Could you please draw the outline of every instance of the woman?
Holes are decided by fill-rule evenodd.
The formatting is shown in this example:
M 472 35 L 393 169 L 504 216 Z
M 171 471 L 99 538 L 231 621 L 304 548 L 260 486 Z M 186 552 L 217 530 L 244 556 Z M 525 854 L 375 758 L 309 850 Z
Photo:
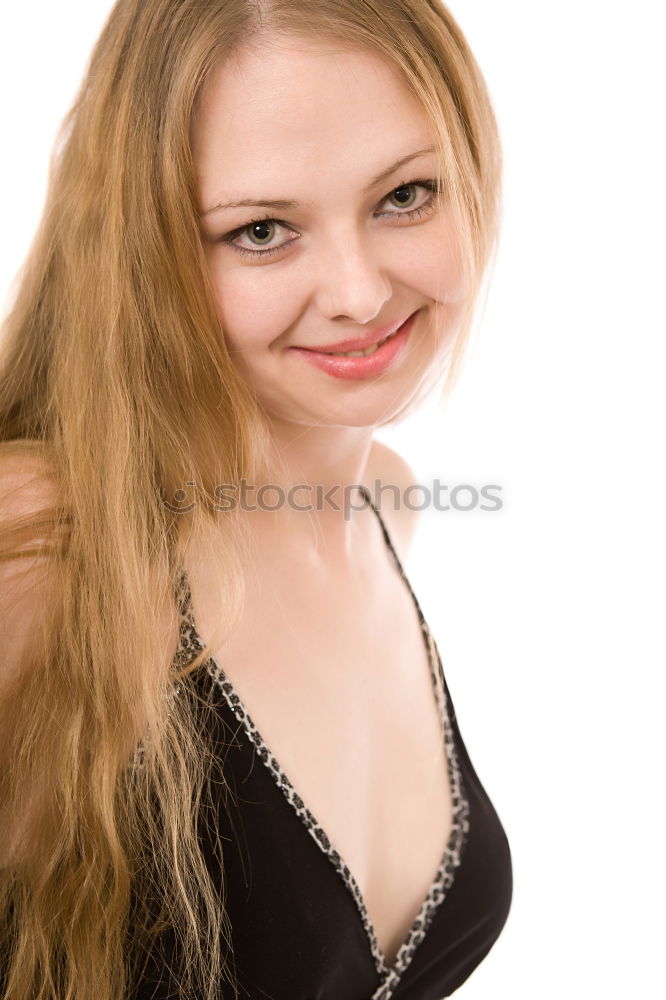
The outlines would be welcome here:
M 507 919 L 512 868 L 506 836 L 465 752 L 433 639 L 401 569 L 415 521 L 401 497 L 414 476 L 402 458 L 372 440 L 373 429 L 409 413 L 443 378 L 452 385 L 496 234 L 500 158 L 494 119 L 480 71 L 451 15 L 435 0 L 319 0 L 249 3 L 245 0 L 119 0 L 105 27 L 56 152 L 46 210 L 4 332 L 0 394 L 3 495 L 2 627 L 6 637 L 2 676 L 2 951 L 5 1000 L 184 996 L 426 1000 L 451 995 L 483 959 Z

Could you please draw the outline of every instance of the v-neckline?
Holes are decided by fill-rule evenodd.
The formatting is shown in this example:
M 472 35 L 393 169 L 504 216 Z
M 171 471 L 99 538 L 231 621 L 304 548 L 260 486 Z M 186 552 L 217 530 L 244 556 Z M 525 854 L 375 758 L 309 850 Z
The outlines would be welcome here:
M 241 698 L 218 662 L 212 656 L 202 666 L 223 694 L 226 702 L 262 761 L 271 773 L 276 783 L 313 838 L 340 876 L 355 902 L 368 939 L 371 954 L 380 983 L 370 1000 L 390 1000 L 452 884 L 461 862 L 469 830 L 469 807 L 460 770 L 444 684 L 442 663 L 437 646 L 379 513 L 366 492 L 368 499 L 379 521 L 387 545 L 392 554 L 401 577 L 410 592 L 418 614 L 439 713 L 446 756 L 452 803 L 452 824 L 448 842 L 436 873 L 416 916 L 399 948 L 393 963 L 389 964 L 381 948 L 360 888 L 349 867 L 322 826 L 307 806 L 257 729 Z M 197 650 L 204 649 L 204 643 L 196 628 L 187 578 L 183 569 L 181 577 L 181 613 L 188 625 L 188 639 Z

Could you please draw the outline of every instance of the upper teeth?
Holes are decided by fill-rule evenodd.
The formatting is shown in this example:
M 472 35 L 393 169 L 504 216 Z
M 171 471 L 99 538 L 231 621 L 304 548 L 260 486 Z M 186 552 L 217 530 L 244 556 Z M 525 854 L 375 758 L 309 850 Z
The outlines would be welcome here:
M 391 337 L 395 335 L 390 333 L 390 335 L 378 342 L 362 350 L 358 350 L 345 352 L 324 352 L 332 356 L 336 356 L 357 357 L 366 356 L 373 353 Z

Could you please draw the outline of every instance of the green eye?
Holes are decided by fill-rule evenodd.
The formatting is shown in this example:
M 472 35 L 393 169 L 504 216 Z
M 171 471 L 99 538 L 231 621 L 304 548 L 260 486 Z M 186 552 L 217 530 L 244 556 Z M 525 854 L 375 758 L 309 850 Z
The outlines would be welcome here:
M 389 198 L 393 199 L 395 204 L 399 207 L 409 207 L 414 201 L 416 197 L 416 185 L 412 184 L 403 185 L 393 190 Z
M 251 241 L 259 245 L 263 245 L 271 241 L 274 235 L 275 225 L 267 219 L 263 221 L 252 223 L 246 229 L 247 234 Z

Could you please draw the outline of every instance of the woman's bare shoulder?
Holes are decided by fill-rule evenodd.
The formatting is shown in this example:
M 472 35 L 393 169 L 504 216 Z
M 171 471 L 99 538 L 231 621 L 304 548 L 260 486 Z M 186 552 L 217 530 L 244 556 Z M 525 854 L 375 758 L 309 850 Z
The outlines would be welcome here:
M 0 445 L 0 514 L 3 518 L 14 517 L 40 506 L 50 506 L 54 501 L 56 493 L 55 478 L 52 467 L 42 451 L 28 444 L 23 448 L 17 443 Z
M 384 443 L 374 440 L 372 445 L 366 468 L 364 483 L 369 489 L 386 523 L 400 560 L 404 564 L 409 552 L 418 524 L 418 510 L 405 503 L 405 494 L 409 486 L 417 485 L 418 480 L 410 464 L 397 452 Z M 393 486 L 398 488 L 377 490 L 377 480 L 383 486 Z
M 33 549 L 45 539 L 38 533 L 27 541 L 14 531 L 18 523 L 48 510 L 55 506 L 57 495 L 55 480 L 45 459 L 35 452 L 0 449 L 0 690 L 14 676 L 24 654 L 28 640 L 32 637 L 44 607 L 45 597 L 45 558 Z

